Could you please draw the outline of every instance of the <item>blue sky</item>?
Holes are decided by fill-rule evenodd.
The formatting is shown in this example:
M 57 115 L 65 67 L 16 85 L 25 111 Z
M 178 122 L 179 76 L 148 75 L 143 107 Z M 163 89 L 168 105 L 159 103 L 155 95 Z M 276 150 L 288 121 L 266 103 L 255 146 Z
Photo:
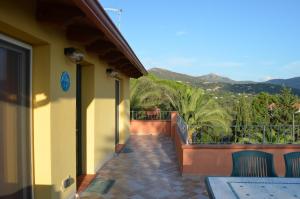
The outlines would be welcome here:
M 263 81 L 272 78 L 287 78 L 300 76 L 300 0 L 99 0 L 104 7 L 122 8 L 121 31 L 146 68 L 159 67 L 195 76 L 213 73 L 229 77 L 236 80 L 248 80 Z M 116 14 L 109 12 L 110 16 L 116 22 Z

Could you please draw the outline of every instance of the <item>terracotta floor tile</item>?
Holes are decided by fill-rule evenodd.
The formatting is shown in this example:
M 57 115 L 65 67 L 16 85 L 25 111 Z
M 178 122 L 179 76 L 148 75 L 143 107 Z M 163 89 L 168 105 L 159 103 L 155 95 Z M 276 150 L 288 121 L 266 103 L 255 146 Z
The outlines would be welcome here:
M 129 141 L 121 153 L 108 162 L 103 168 L 98 171 L 97 178 L 115 180 L 114 184 L 109 191 L 109 192 L 100 196 L 96 193 L 84 191 L 79 194 L 83 198 L 93 198 L 97 197 L 102 198 L 144 198 L 148 199 L 155 198 L 195 198 L 206 199 L 208 198 L 205 189 L 203 177 L 197 177 L 189 178 L 180 176 L 179 169 L 177 162 L 176 152 L 172 140 L 168 137 L 162 136 L 140 135 L 132 135 Z

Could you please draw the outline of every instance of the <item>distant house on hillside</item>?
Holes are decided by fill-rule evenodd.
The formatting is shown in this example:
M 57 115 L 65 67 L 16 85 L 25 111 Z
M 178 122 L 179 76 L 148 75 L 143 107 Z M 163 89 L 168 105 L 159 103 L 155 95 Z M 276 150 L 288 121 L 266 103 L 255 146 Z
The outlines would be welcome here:
M 296 102 L 298 103 L 295 103 L 293 107 L 298 110 L 300 110 L 300 102 Z
M 276 104 L 274 103 L 270 103 L 272 104 L 268 105 L 268 110 L 273 111 L 275 108 L 276 110 Z
M 273 110 L 277 108 L 277 105 L 274 103 L 272 103 L 268 105 L 268 110 L 272 111 Z M 294 108 L 298 110 L 300 110 L 300 102 L 298 102 L 294 104 L 293 107 Z

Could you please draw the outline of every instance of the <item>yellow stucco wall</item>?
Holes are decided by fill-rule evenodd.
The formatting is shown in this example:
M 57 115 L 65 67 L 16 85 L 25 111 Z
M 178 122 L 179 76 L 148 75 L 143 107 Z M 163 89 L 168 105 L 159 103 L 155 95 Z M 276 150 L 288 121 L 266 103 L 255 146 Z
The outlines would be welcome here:
M 121 81 L 121 95 L 120 114 L 120 142 L 121 144 L 125 144 L 128 139 L 130 135 L 129 130 L 130 132 L 130 79 L 124 76 Z
M 100 89 L 95 88 L 95 104 L 96 108 L 95 113 L 95 124 L 94 155 L 95 153 L 94 160 L 94 165 L 90 164 L 88 168 L 88 173 L 94 173 L 97 168 L 103 163 L 104 159 L 110 157 L 114 151 L 115 147 L 115 88 L 114 90 L 115 83 L 113 78 L 107 77 L 106 73 L 105 68 L 95 67 L 95 85 L 102 85 Z M 106 158 L 104 154 L 109 154 Z M 106 107 L 110 107 L 109 111 Z
M 71 63 L 64 55 L 63 49 L 70 46 L 84 48 L 66 40 L 64 31 L 38 23 L 35 19 L 35 4 L 33 0 L 12 0 L 10 1 L 0 1 L 0 32 L 27 43 L 33 46 L 32 78 L 33 116 L 33 152 L 34 160 L 33 171 L 35 187 L 35 198 L 65 198 L 75 193 L 76 189 L 76 183 L 65 190 L 61 189 L 62 181 L 69 176 L 76 179 L 76 70 L 75 64 Z M 83 131 L 85 138 L 84 152 L 83 157 L 86 161 L 83 169 L 89 174 L 93 174 L 110 157 L 114 154 L 115 146 L 115 98 L 114 79 L 106 75 L 107 64 L 99 60 L 97 55 L 89 54 L 86 57 L 91 66 L 83 66 L 83 74 L 82 91 L 84 95 L 83 99 Z M 125 143 L 129 135 L 129 77 L 120 75 L 121 85 L 120 126 L 120 144 Z M 60 76 L 63 71 L 69 72 L 71 79 L 71 86 L 69 92 L 64 92 L 60 87 Z

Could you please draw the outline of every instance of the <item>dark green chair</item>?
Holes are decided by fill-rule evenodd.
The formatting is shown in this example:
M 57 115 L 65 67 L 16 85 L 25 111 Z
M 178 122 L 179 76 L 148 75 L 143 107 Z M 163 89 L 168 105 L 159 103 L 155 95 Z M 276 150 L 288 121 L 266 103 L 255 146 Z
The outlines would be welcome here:
M 300 177 L 300 152 L 292 152 L 290 153 L 284 155 L 284 156 L 286 171 L 286 177 Z
M 232 154 L 233 166 L 233 168 L 231 176 L 248 177 L 275 177 L 277 176 L 274 171 L 273 160 L 273 155 L 265 152 L 259 151 L 255 151 L 251 150 L 253 151 L 242 151 L 236 152 Z

